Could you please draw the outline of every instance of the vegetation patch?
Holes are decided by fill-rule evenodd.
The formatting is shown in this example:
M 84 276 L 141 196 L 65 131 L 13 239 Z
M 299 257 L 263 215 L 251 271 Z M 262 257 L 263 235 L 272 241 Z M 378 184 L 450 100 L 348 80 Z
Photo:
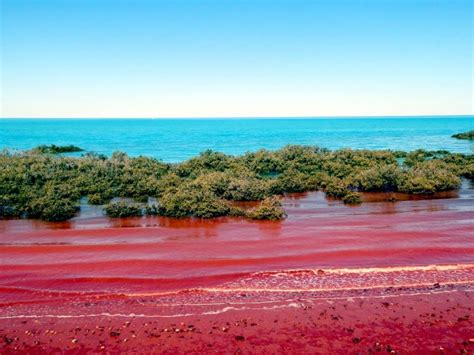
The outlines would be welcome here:
M 470 131 L 459 133 L 452 135 L 453 138 L 459 139 L 470 140 L 474 140 L 474 130 L 470 130 Z
M 41 145 L 33 149 L 34 152 L 38 152 L 44 154 L 57 154 L 64 153 L 79 152 L 83 151 L 83 149 L 79 147 L 72 145 L 58 146 L 53 144 L 51 145 Z
M 143 209 L 141 205 L 137 204 L 130 204 L 122 201 L 120 202 L 113 202 L 108 204 L 104 207 L 105 213 L 106 211 L 107 216 L 115 218 L 123 217 L 127 217 L 142 216 L 143 214 Z
M 187 184 L 181 188 L 172 188 L 166 191 L 160 199 L 158 210 L 160 215 L 174 217 L 192 217 L 209 218 L 227 215 L 229 213 L 230 209 L 229 205 L 223 200 L 216 196 L 212 191 Z
M 285 218 L 286 214 L 282 206 L 280 198 L 276 196 L 272 196 L 265 199 L 256 207 L 250 210 L 247 214 L 247 216 L 253 219 L 262 220 L 280 220 Z
M 418 150 L 410 152 L 379 150 L 374 151 L 344 149 L 333 151 L 317 147 L 292 145 L 275 151 L 262 150 L 238 156 L 233 156 L 211 151 L 206 151 L 191 159 L 178 164 L 168 164 L 152 158 L 142 156 L 133 158 L 122 152 L 115 152 L 110 158 L 92 153 L 77 158 L 51 154 L 50 149 L 21 152 L 0 151 L 0 217 L 16 217 L 37 218 L 53 221 L 65 220 L 75 216 L 80 198 L 87 197 L 90 204 L 105 205 L 105 213 L 112 217 L 151 215 L 208 218 L 223 216 L 240 216 L 250 218 L 276 220 L 286 218 L 279 196 L 289 193 L 322 190 L 327 195 L 350 204 L 361 203 L 360 193 L 365 191 L 380 192 L 403 192 L 411 194 L 427 194 L 459 188 L 462 177 L 474 178 L 474 159 L 472 154 L 451 153 L 446 151 L 432 151 Z M 257 207 L 248 212 L 236 206 L 235 201 L 261 201 Z M 130 203 L 120 202 L 108 203 L 114 198 L 126 198 L 136 202 Z M 150 197 L 155 202 L 149 206 Z
M 342 199 L 344 203 L 344 204 L 348 204 L 353 205 L 362 203 L 362 201 L 360 193 L 359 193 L 351 191 L 347 193 Z

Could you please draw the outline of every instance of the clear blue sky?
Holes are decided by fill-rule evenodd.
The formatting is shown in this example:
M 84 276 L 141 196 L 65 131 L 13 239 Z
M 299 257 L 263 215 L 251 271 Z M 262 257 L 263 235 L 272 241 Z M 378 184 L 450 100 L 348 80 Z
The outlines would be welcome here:
M 1 0 L 1 69 L 2 99 L 1 116 L 6 117 L 189 117 L 218 116 L 294 116 L 472 114 L 473 76 L 473 0 L 247 0 Z

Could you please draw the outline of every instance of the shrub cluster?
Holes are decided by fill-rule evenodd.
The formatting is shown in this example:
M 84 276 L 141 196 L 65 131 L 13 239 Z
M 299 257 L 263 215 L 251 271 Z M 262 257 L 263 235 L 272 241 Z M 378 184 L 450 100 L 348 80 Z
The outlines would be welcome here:
M 360 192 L 369 191 L 402 192 L 413 194 L 426 194 L 459 188 L 461 177 L 474 178 L 474 160 L 473 155 L 435 151 L 394 152 L 344 149 L 333 151 L 310 146 L 288 146 L 276 151 L 262 150 L 240 156 L 233 156 L 211 151 L 206 151 L 194 158 L 178 164 L 167 164 L 155 159 L 143 156 L 132 158 L 121 152 L 115 152 L 110 158 L 92 153 L 77 157 L 56 156 L 38 149 L 26 152 L 13 153 L 6 151 L 0 153 L 0 217 L 26 217 L 57 221 L 71 218 L 77 210 L 80 197 L 87 197 L 90 204 L 105 205 L 106 214 L 116 217 L 133 216 L 146 214 L 179 217 L 192 217 L 209 218 L 228 215 L 262 219 L 281 219 L 285 217 L 280 201 L 273 195 L 322 189 L 329 196 L 341 199 L 346 203 L 352 204 L 361 203 Z M 233 201 L 263 201 L 253 210 L 245 211 L 235 205 Z M 108 203 L 115 197 L 132 199 L 138 204 Z M 150 197 L 157 200 L 156 204 L 146 205 Z
M 344 195 L 342 199 L 345 205 L 346 204 L 350 204 L 355 205 L 353 204 L 358 204 L 362 203 L 362 201 L 360 193 L 359 193 L 351 191 Z
M 252 209 L 245 214 L 252 219 L 263 220 L 280 220 L 285 218 L 286 214 L 282 207 L 281 200 L 278 196 L 272 196 L 266 198 L 256 207 Z
M 115 218 L 124 217 L 143 216 L 143 209 L 141 205 L 133 203 L 134 204 L 127 203 L 123 201 L 119 202 L 114 202 L 107 204 L 104 208 L 105 213 L 106 211 L 107 216 Z
M 227 215 L 229 212 L 229 205 L 223 200 L 217 197 L 212 191 L 198 187 L 194 187 L 190 184 L 186 184 L 181 188 L 173 188 L 168 190 L 161 196 L 158 208 L 158 213 L 165 216 L 176 217 L 194 217 L 209 218 Z
M 41 145 L 33 149 L 33 151 L 34 151 L 45 154 L 58 154 L 62 153 L 79 152 L 83 151 L 83 149 L 79 147 L 72 145 L 58 146 L 53 144 L 51 145 Z
M 452 135 L 453 138 L 469 140 L 474 140 L 474 130 L 470 130 L 470 131 L 459 133 Z

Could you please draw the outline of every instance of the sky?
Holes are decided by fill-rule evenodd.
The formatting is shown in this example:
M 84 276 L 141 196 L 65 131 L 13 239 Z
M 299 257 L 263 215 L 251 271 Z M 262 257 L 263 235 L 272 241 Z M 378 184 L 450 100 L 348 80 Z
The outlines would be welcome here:
M 1 96 L 0 117 L 221 117 L 417 115 L 473 114 L 473 1 L 469 0 L 27 0 L 1 0 Z

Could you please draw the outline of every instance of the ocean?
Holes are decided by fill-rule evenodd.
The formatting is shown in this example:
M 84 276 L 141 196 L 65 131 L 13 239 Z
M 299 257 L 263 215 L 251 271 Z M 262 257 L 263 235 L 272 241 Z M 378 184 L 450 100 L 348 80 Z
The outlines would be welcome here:
M 314 145 L 331 149 L 347 148 L 358 149 L 386 149 L 411 151 L 420 148 L 432 150 L 446 149 L 453 152 L 472 153 L 474 145 L 468 141 L 451 138 L 451 134 L 472 130 L 474 126 L 474 116 L 424 116 L 420 117 L 386 117 L 326 118 L 204 119 L 0 119 L 0 148 L 29 149 L 41 144 L 76 145 L 86 150 L 108 155 L 117 150 L 125 152 L 132 156 L 142 155 L 155 157 L 166 162 L 179 162 L 194 156 L 205 150 L 210 149 L 236 155 L 263 148 L 273 150 L 289 144 Z

